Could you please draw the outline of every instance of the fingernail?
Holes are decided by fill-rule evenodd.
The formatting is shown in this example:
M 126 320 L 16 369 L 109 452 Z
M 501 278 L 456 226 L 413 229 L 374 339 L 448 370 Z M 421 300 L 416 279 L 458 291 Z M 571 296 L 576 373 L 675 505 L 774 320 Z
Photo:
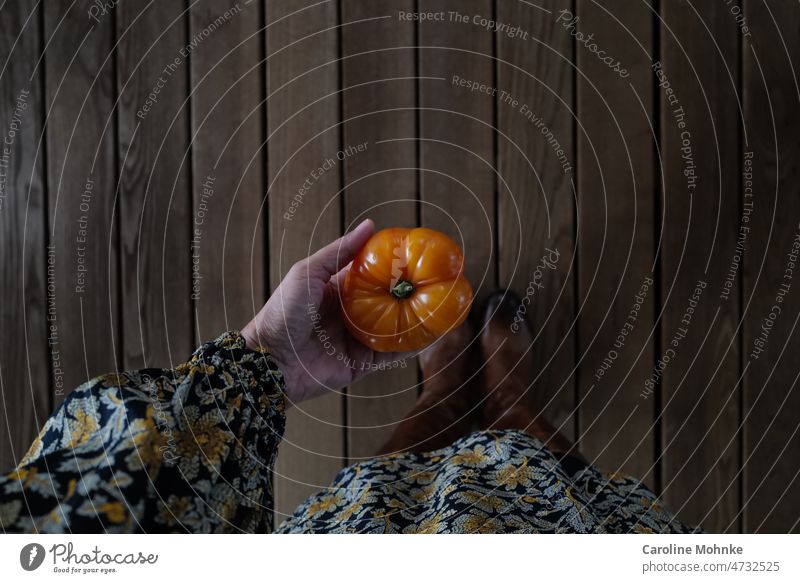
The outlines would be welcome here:
M 366 224 L 370 222 L 370 219 L 368 218 L 360 222 L 353 231 L 357 231 L 360 230 L 365 227 Z

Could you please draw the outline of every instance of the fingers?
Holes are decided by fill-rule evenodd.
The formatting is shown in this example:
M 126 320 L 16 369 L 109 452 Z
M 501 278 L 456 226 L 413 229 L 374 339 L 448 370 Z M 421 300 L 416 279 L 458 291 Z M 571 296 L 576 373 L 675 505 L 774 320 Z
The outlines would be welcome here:
M 348 265 L 340 270 L 337 274 L 331 277 L 325 289 L 324 299 L 326 307 L 331 306 L 335 306 L 338 310 L 341 302 L 341 295 L 348 269 Z
M 308 258 L 308 272 L 326 280 L 338 273 L 344 267 L 351 262 L 361 248 L 374 233 L 374 222 L 370 219 L 366 219 L 349 233 L 327 245 Z
M 331 277 L 330 282 L 336 290 L 337 292 L 341 291 L 344 285 L 345 280 L 350 264 L 347 265 L 338 271 L 335 275 Z

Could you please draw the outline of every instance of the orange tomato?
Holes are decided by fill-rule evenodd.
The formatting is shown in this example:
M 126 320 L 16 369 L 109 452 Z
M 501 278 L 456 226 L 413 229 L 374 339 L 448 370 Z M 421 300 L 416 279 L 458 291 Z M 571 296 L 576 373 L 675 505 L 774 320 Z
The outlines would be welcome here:
M 463 275 L 463 254 L 458 245 L 444 234 L 427 228 L 389 228 L 374 234 L 356 256 L 346 276 L 341 296 L 346 325 L 351 334 L 368 347 L 380 352 L 401 352 L 421 349 L 464 321 L 472 304 L 473 292 L 471 286 Z

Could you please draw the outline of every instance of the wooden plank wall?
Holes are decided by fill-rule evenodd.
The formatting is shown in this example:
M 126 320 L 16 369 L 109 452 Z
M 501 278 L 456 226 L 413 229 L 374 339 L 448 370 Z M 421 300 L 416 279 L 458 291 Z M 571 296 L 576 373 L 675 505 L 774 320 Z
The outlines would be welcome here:
M 74 387 L 98 373 L 122 368 L 119 317 L 119 231 L 117 131 L 114 111 L 115 101 L 114 14 L 86 18 L 92 2 L 79 0 L 72 4 L 48 5 L 44 10 L 44 32 L 46 43 L 59 48 L 44 54 L 48 199 L 48 242 L 55 250 L 55 293 L 62 377 L 53 367 L 54 383 L 62 382 L 66 388 Z M 59 402 L 67 391 L 53 390 L 54 401 Z
M 177 0 L 100 10 L 93 2 L 48 3 L 20 0 L 0 8 L 0 117 L 6 149 L 0 150 L 0 284 L 5 302 L 0 307 L 0 464 L 10 467 L 20 458 L 45 416 L 70 389 L 96 374 L 122 368 L 176 365 L 200 342 L 245 324 L 292 265 L 369 215 L 380 226 L 421 224 L 445 231 L 462 243 L 479 301 L 498 285 L 532 297 L 527 313 L 536 330 L 534 386 L 547 414 L 599 467 L 641 476 L 682 519 L 714 532 L 797 532 L 800 519 L 797 340 L 800 309 L 794 250 L 800 226 L 797 190 L 800 6 L 789 0 L 718 3 L 576 0 L 227 1 Z M 274 474 L 278 522 L 309 494 L 326 486 L 342 465 L 372 456 L 417 398 L 419 373 L 414 362 L 288 411 L 288 427 Z M 295 207 L 298 188 L 327 160 L 333 160 Z M 494 33 L 480 23 L 492 20 L 518 26 L 513 34 Z M 412 21 L 403 16 L 413 10 L 443 14 L 438 21 Z M 471 91 L 465 80 L 489 89 Z
M 265 194 L 265 154 L 261 146 L 264 136 L 264 47 L 262 6 L 257 2 L 246 3 L 235 0 L 191 4 L 187 45 L 190 70 L 192 211 L 192 268 L 198 260 L 200 280 L 196 288 L 194 278 L 192 284 L 195 313 L 195 344 L 213 338 L 225 331 L 242 326 L 260 307 L 265 297 L 265 256 L 262 211 Z
M 468 36 L 463 33 L 463 24 L 449 20 L 445 22 L 422 22 L 419 27 L 420 174 L 421 225 L 445 232 L 464 248 L 467 276 L 474 285 L 477 301 L 482 300 L 497 284 L 498 257 L 496 228 L 494 221 L 496 214 L 496 189 L 499 182 L 496 164 L 494 122 L 495 109 L 493 97 L 485 94 L 473 95 L 453 80 L 466 78 L 494 87 L 494 36 L 487 30 L 478 30 Z M 420 2 L 421 11 L 492 15 L 493 6 L 490 0 L 431 0 Z
M 345 228 L 350 229 L 366 217 L 372 217 L 378 229 L 397 225 L 416 226 L 418 222 L 418 136 L 416 39 L 414 23 L 399 21 L 398 11 L 414 11 L 414 2 L 342 0 L 341 4 L 342 82 L 342 147 L 366 147 L 363 152 L 349 156 L 343 162 L 343 215 Z M 414 404 L 417 393 L 417 370 L 412 361 L 411 366 L 383 371 L 359 381 L 349 388 L 346 406 L 347 456 L 354 461 L 372 456 L 383 445 L 393 427 Z
M 654 246 L 658 226 L 654 215 L 656 183 L 654 177 L 653 79 L 650 67 L 654 44 L 651 6 L 636 0 L 613 4 L 580 0 L 577 4 L 577 29 L 586 35 L 594 33 L 597 44 L 616 60 L 623 61 L 624 74 L 607 65 L 582 45 L 576 46 L 576 60 L 580 73 L 577 81 L 578 117 L 578 234 L 580 394 L 579 420 L 581 448 L 602 467 L 635 473 L 653 488 L 656 484 L 657 463 L 654 457 L 656 398 L 643 398 L 639 391 L 651 374 L 657 343 L 654 321 L 657 269 Z
M 487 30 L 478 30 L 468 37 L 462 33 L 464 24 L 449 18 L 444 22 L 423 22 L 418 26 L 419 100 L 420 225 L 444 232 L 461 245 L 465 255 L 465 271 L 474 288 L 476 309 L 480 310 L 482 301 L 497 286 L 498 276 L 497 189 L 499 184 L 494 126 L 496 110 L 494 97 L 484 93 L 475 95 L 459 83 L 464 78 L 492 87 L 496 84 L 494 58 L 496 51 L 493 35 Z M 430 12 L 492 15 L 493 3 L 486 0 L 430 0 L 419 2 L 419 9 Z M 480 355 L 480 344 L 478 335 L 469 349 L 472 355 Z M 457 390 L 469 392 L 474 383 L 468 380 Z M 478 413 L 480 407 L 476 402 L 471 413 Z
M 742 529 L 748 532 L 798 532 L 800 528 L 800 439 L 797 412 L 800 408 L 800 392 L 796 360 L 800 309 L 796 266 L 791 255 L 798 235 L 800 211 L 797 183 L 800 147 L 797 139 L 800 121 L 792 110 L 799 97 L 796 65 L 800 52 L 800 40 L 796 32 L 800 23 L 800 6 L 787 1 L 765 3 L 745 0 L 744 13 L 753 31 L 742 47 L 742 94 L 744 113 L 742 158 L 752 152 L 752 177 L 742 175 L 743 203 L 752 204 L 748 250 L 743 277 L 744 329 L 742 351 L 745 368 L 743 408 L 744 436 L 742 459 L 744 464 L 741 509 Z
M 119 133 L 117 155 L 120 162 L 119 197 L 119 249 L 123 347 L 123 369 L 140 368 L 157 363 L 180 363 L 193 348 L 193 304 L 185 299 L 191 284 L 191 263 L 187 259 L 186 241 L 190 239 L 191 215 L 190 163 L 187 158 L 190 137 L 188 92 L 189 66 L 179 53 L 187 45 L 188 13 L 180 3 L 152 3 L 140 10 L 121 3 L 116 19 L 118 44 L 116 81 L 118 98 L 117 113 Z M 156 101 L 147 97 L 157 89 Z
M 268 175 L 270 274 L 271 288 L 275 288 L 292 264 L 339 236 L 341 232 L 341 205 L 338 195 L 341 188 L 341 173 L 337 168 L 316 172 L 330 159 L 334 159 L 341 145 L 338 50 L 339 42 L 337 30 L 338 13 L 336 2 L 282 1 L 267 3 Z M 275 472 L 276 522 L 289 513 L 309 494 L 326 486 L 345 461 L 344 403 L 340 394 L 329 394 L 317 400 L 294 405 L 287 415 L 287 428 Z M 302 203 L 289 220 L 285 218 L 299 189 L 309 178 L 313 184 L 308 193 L 301 196 Z
M 496 103 L 498 187 L 497 213 L 499 286 L 513 288 L 520 296 L 530 295 L 530 305 L 526 315 L 534 325 L 535 338 L 532 348 L 537 375 L 532 389 L 541 392 L 545 415 L 566 435 L 575 436 L 575 332 L 574 321 L 575 299 L 575 227 L 574 223 L 575 207 L 574 172 L 575 168 L 574 119 L 574 77 L 571 61 L 573 46 L 568 32 L 556 22 L 555 15 L 560 6 L 558 0 L 550 0 L 532 5 L 516 2 L 499 2 L 496 7 L 497 21 L 516 24 L 527 38 L 497 35 L 497 88 Z
M 659 87 L 662 176 L 661 298 L 662 302 L 660 334 L 662 353 L 673 347 L 674 354 L 663 373 L 660 398 L 661 421 L 662 486 L 667 503 L 710 531 L 738 530 L 735 520 L 741 492 L 737 476 L 740 453 L 739 431 L 740 393 L 737 387 L 740 356 L 735 330 L 740 319 L 740 299 L 737 286 L 726 291 L 723 286 L 736 250 L 739 208 L 739 146 L 737 89 L 740 78 L 736 58 L 738 46 L 736 24 L 725 4 L 663 3 L 659 50 L 664 80 L 674 92 L 671 96 Z
M 48 382 L 48 339 L 53 322 L 48 320 L 48 300 L 55 298 L 54 282 L 48 279 L 48 273 L 52 276 L 55 257 L 46 250 L 47 210 L 45 166 L 46 155 L 42 132 L 44 104 L 43 100 L 42 39 L 42 6 L 31 0 L 18 2 L 3 11 L 0 21 L 0 119 L 3 147 L 0 157 L 3 178 L 0 184 L 0 288 L 4 302 L 0 314 L 0 328 L 4 339 L 0 344 L 0 389 L 2 393 L 0 421 L 0 464 L 4 467 L 12 466 L 24 455 L 30 442 L 50 410 L 52 392 Z M 51 261 L 50 271 L 47 264 L 48 256 Z

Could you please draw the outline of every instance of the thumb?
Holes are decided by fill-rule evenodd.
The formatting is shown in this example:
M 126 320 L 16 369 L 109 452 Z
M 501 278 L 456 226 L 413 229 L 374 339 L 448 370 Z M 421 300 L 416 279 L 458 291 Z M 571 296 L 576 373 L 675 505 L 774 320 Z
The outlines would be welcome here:
M 374 231 L 374 222 L 370 219 L 364 219 L 355 229 L 324 247 L 308 258 L 310 271 L 324 277 L 326 280 L 337 273 L 345 266 L 350 263 L 358 252 L 372 235 Z

